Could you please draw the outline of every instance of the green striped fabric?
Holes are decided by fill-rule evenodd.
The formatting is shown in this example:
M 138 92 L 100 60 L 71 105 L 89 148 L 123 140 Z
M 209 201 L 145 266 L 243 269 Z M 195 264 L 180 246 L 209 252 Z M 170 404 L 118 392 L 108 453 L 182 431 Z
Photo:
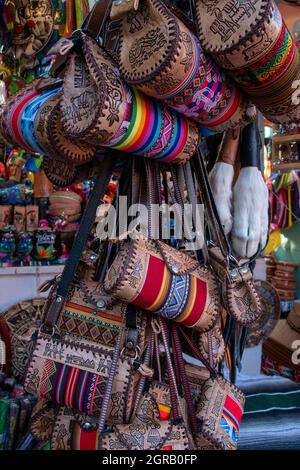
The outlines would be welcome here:
M 264 412 L 271 411 L 277 409 L 277 410 L 300 409 L 300 390 L 292 390 L 294 391 L 282 392 L 258 393 L 247 395 L 245 404 L 244 413 L 251 413 Z

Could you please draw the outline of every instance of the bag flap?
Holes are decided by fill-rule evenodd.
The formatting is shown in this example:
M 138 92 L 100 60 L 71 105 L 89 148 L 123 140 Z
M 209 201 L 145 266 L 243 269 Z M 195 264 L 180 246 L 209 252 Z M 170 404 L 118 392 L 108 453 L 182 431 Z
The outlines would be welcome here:
M 256 321 L 261 313 L 261 305 L 260 300 L 252 281 L 247 281 L 245 282 L 237 282 L 233 284 L 229 284 L 226 291 L 228 311 L 236 320 L 236 321 L 244 326 L 246 326 Z
M 110 14 L 110 19 L 114 21 L 119 19 L 128 14 L 137 10 L 138 10 L 139 4 L 139 0 L 116 0 L 118 1 L 113 1 Z
M 164 260 L 167 265 L 170 272 L 176 275 L 183 275 L 191 272 L 195 270 L 199 267 L 199 262 L 188 256 L 185 252 L 176 250 L 163 242 L 156 240 L 155 242 Z

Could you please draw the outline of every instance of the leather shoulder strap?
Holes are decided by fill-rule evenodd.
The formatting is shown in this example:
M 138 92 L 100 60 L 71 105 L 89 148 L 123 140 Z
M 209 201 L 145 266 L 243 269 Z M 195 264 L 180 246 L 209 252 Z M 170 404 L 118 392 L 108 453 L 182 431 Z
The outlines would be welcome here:
M 94 6 L 89 14 L 81 26 L 81 30 L 90 36 L 97 40 L 103 29 L 105 22 L 109 16 L 112 4 L 112 0 L 99 0 Z
M 46 317 L 44 321 L 44 326 L 50 328 L 55 328 L 56 323 L 65 301 L 73 279 L 78 267 L 79 262 L 89 234 L 95 219 L 96 211 L 99 204 L 104 195 L 105 190 L 112 174 L 113 165 L 114 159 L 108 155 L 105 155 L 103 161 L 98 163 L 101 170 L 98 176 L 81 221 L 80 227 L 75 239 L 68 259 L 62 274 L 57 291 L 56 296 L 49 309 L 46 313 Z

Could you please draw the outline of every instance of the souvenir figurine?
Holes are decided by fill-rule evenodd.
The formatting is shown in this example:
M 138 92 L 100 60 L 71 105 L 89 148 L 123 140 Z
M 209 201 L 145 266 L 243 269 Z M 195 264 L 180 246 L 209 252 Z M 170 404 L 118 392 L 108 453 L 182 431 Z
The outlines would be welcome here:
M 18 258 L 19 264 L 27 266 L 30 265 L 31 261 L 30 255 L 33 249 L 33 243 L 32 238 L 30 234 L 26 232 L 24 232 L 19 234 L 16 251 L 16 254 Z
M 52 261 L 57 258 L 56 241 L 56 236 L 54 232 L 50 228 L 47 220 L 40 220 L 40 225 L 38 229 L 34 233 L 34 256 L 36 260 Z
M 26 207 L 24 206 L 15 206 L 14 209 L 14 215 L 13 224 L 16 229 L 17 233 L 20 233 L 25 231 L 26 221 Z
M 14 264 L 14 255 L 16 248 L 16 243 L 14 231 L 13 227 L 9 226 L 4 228 L 0 243 L 0 266 L 5 267 L 12 267 Z
M 12 222 L 12 206 L 10 205 L 1 205 L 0 208 L 0 229 L 2 229 L 7 226 Z

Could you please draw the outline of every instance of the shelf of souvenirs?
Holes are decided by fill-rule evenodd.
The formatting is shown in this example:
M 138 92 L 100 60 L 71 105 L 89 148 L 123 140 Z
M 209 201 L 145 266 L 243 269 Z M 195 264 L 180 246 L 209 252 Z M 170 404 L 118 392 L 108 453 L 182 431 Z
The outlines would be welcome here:
M 287 162 L 273 161 L 271 163 L 272 168 L 272 172 L 283 171 L 285 171 L 300 170 L 300 161 Z
M 274 144 L 287 143 L 291 142 L 300 141 L 300 133 L 296 133 L 298 134 L 279 134 L 273 135 L 273 142 Z

